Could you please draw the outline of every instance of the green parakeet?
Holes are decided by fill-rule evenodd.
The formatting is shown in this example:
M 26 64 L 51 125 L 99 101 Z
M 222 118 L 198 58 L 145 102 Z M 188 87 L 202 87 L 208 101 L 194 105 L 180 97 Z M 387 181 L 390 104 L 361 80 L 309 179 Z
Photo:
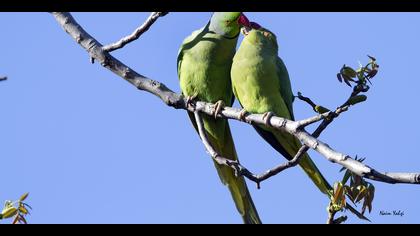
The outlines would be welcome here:
M 231 75 L 233 92 L 243 108 L 247 111 L 253 113 L 261 113 L 273 112 L 275 115 L 289 119 L 294 121 L 293 106 L 294 96 L 292 92 L 291 85 L 288 72 L 284 63 L 278 56 L 278 46 L 276 36 L 268 30 L 263 28 L 254 22 L 249 22 L 250 26 L 246 26 L 244 31 L 245 37 L 234 57 L 231 70 Z M 272 147 L 289 160 L 295 156 L 301 145 L 298 139 L 286 132 L 271 128 L 260 126 L 253 126 L 257 131 Z M 299 164 L 319 189 L 329 197 L 331 197 L 332 187 L 324 177 L 311 159 L 307 153 L 302 158 Z M 350 211 L 361 219 L 370 221 L 350 205 L 348 203 L 345 208 Z
M 234 93 L 243 108 L 248 112 L 261 114 L 271 112 L 278 116 L 293 120 L 294 119 L 293 108 L 292 104 L 294 99 L 288 72 L 284 63 L 278 56 L 278 46 L 276 36 L 271 32 L 254 23 L 250 24 L 255 24 L 249 32 L 245 31 L 244 39 L 234 57 L 231 72 L 232 84 Z M 293 158 L 301 146 L 299 140 L 287 132 L 256 125 L 254 127 L 261 136 L 276 150 L 289 160 Z M 327 194 L 331 187 L 310 158 L 306 153 L 301 160 L 300 165 L 306 173 L 323 193 Z
M 193 97 L 199 100 L 214 103 L 232 105 L 234 98 L 232 91 L 230 73 L 233 57 L 235 53 L 238 38 L 241 26 L 249 23 L 248 19 L 240 12 L 217 12 L 212 15 L 210 20 L 206 26 L 194 32 L 188 37 L 184 41 L 180 48 L 178 59 L 178 73 L 182 94 L 189 98 Z M 223 184 L 227 185 L 238 210 L 242 217 L 245 223 L 261 223 L 261 222 L 245 181 L 244 177 L 236 177 L 234 172 L 231 168 L 214 163 Z M 203 115 L 204 126 L 210 142 L 216 151 L 224 157 L 234 160 L 238 159 L 235 149 L 234 143 L 227 120 Z M 194 114 L 189 112 L 188 114 L 194 126 L 197 130 Z

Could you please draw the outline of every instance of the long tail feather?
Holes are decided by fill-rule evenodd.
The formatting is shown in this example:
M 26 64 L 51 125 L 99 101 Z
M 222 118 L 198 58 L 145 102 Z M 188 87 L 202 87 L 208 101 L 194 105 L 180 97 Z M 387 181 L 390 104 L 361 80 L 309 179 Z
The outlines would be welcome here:
M 256 208 L 253 201 L 245 180 L 242 176 L 236 177 L 234 171 L 232 168 L 214 163 L 217 170 L 219 176 L 223 184 L 227 186 L 235 203 L 236 208 L 241 215 L 245 224 L 262 224 Z M 218 122 L 226 122 L 224 129 L 225 130 L 223 139 L 225 142 L 221 145 L 217 145 L 217 142 L 211 137 L 209 137 L 209 140 L 220 155 L 233 160 L 237 160 L 237 156 L 232 136 L 230 130 L 228 122 L 223 120 Z M 211 125 L 209 126 L 217 125 L 214 119 L 210 118 L 203 118 L 204 122 Z M 189 116 L 196 130 L 197 130 L 197 126 L 194 115 L 189 112 Z
M 328 194 L 328 190 L 331 189 L 331 186 L 321 173 L 314 163 L 307 154 L 300 160 L 300 165 L 303 169 L 308 175 L 314 183 L 320 190 L 323 193 Z M 284 148 L 282 144 L 278 139 L 273 133 L 263 129 L 258 126 L 254 126 L 259 135 L 265 139 L 271 146 L 287 159 L 290 160 L 294 157 Z

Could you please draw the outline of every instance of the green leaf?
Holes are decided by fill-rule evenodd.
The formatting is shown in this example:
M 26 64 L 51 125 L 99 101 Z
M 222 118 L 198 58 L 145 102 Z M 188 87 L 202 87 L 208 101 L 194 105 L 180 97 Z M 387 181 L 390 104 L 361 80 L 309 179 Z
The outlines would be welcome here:
M 344 187 L 346 191 L 346 193 L 347 195 L 352 202 L 355 203 L 354 201 L 353 192 L 352 188 L 350 186 L 346 186 Z
M 374 61 L 372 62 L 376 61 L 376 58 L 372 57 L 374 56 L 366 55 L 372 60 L 370 61 Z
M 357 74 L 357 72 L 352 68 L 348 66 L 346 66 L 344 65 L 340 72 L 343 76 L 344 78 L 344 76 L 348 77 L 353 81 L 355 81 L 351 79 L 354 78 L 355 78 Z
M 336 204 L 340 204 L 341 202 L 344 191 L 344 190 L 343 186 L 341 182 L 336 182 L 334 185 L 334 190 L 333 203 Z
M 343 77 L 342 79 L 341 73 L 337 73 L 337 77 L 340 83 L 344 82 L 343 81 Z
M 366 187 L 362 185 L 357 187 L 358 191 L 358 193 L 355 199 L 356 204 L 357 203 L 361 201 L 361 200 L 367 196 L 368 191 Z
M 20 217 L 20 221 L 22 221 L 26 226 L 28 223 L 25 218 L 26 217 L 21 216 L 23 217 Z
M 361 213 L 363 216 L 366 210 L 367 204 L 366 199 L 363 204 Z
M 350 80 L 344 79 L 344 82 L 350 87 L 352 87 L 349 81 Z M 343 77 L 344 77 L 344 76 L 343 75 Z
M 375 186 L 374 188 L 373 184 L 369 184 L 368 189 L 371 200 L 371 202 L 373 202 L 375 193 Z
M 7 207 L 9 208 L 5 208 L 2 212 L 1 215 L 2 213 L 3 219 L 5 219 L 10 218 L 14 216 L 18 213 L 18 210 L 14 207 Z
M 363 102 L 367 100 L 367 96 L 365 95 L 356 95 L 358 96 L 354 96 L 350 98 L 347 102 L 349 105 L 355 105 L 359 103 Z
M 369 213 L 371 213 L 372 209 L 372 199 L 369 199 L 367 206 L 368 208 Z
M 346 196 L 344 192 L 345 192 L 345 188 L 343 188 L 343 193 L 341 199 L 341 206 L 343 209 L 346 205 Z
M 347 170 L 344 175 L 342 182 L 342 184 L 345 184 L 351 176 L 351 171 Z
M 19 221 L 23 223 L 24 224 L 28 224 L 26 220 L 22 215 L 19 219 Z
M 22 205 L 19 207 L 19 211 L 23 214 L 25 215 L 28 214 L 28 210 Z
M 356 187 L 360 185 L 361 185 L 361 184 L 363 180 L 362 181 L 362 177 L 359 176 L 353 173 L 352 172 L 352 176 L 353 184 L 350 186 L 356 186 Z
M 318 105 L 316 106 L 315 107 L 315 111 L 319 113 L 319 114 L 323 114 L 330 111 L 330 110 L 322 106 Z
M 366 205 L 366 206 L 368 210 L 370 214 L 372 210 L 372 202 L 373 200 L 372 196 L 368 193 L 365 198 L 364 205 Z
M 27 196 L 28 198 L 29 193 L 27 193 L 23 194 L 20 198 L 19 201 L 22 202 L 25 200 L 26 200 Z
M 33 210 L 31 206 L 26 203 L 22 203 L 23 205 L 31 210 Z

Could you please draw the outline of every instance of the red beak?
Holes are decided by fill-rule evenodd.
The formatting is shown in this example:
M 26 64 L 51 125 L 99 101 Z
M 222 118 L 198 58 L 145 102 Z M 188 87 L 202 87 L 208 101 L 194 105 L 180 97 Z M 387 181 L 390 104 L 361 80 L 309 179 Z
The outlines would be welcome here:
M 258 23 L 254 22 L 250 22 L 250 27 L 253 29 L 257 29 L 257 30 L 261 28 L 261 27 Z
M 238 20 L 238 24 L 241 26 L 242 26 L 241 32 L 245 35 L 248 35 L 249 31 L 253 30 L 251 29 L 255 29 L 257 30 L 261 28 L 261 27 L 258 23 L 254 22 L 250 22 L 246 16 L 242 13 L 241 14 Z
M 251 27 L 250 21 L 248 19 L 242 12 L 238 20 L 239 25 L 247 27 Z

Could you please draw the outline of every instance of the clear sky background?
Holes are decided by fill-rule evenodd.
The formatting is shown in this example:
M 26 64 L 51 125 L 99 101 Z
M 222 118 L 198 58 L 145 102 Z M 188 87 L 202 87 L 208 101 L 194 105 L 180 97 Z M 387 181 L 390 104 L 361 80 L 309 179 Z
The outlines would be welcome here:
M 1 13 L 0 18 L 0 75 L 7 75 L 10 80 L 0 83 L 0 146 L 1 166 L 0 201 L 18 198 L 23 192 L 30 192 L 28 202 L 34 209 L 28 219 L 30 223 L 242 223 L 228 192 L 219 180 L 211 160 L 192 127 L 185 111 L 172 109 L 150 94 L 138 91 L 128 83 L 97 64 L 90 64 L 88 54 L 65 33 L 49 13 Z M 343 64 L 357 67 L 359 59 L 363 64 L 368 62 L 367 54 L 376 56 L 381 69 L 368 95 L 368 101 L 351 109 L 332 124 L 320 138 L 339 151 L 367 158 L 365 162 L 381 171 L 420 172 L 420 157 L 417 149 L 420 144 L 420 129 L 417 123 L 420 80 L 418 73 L 420 49 L 419 13 L 247 13 L 248 17 L 273 31 L 278 37 L 280 55 L 288 67 L 294 92 L 300 91 L 327 107 L 333 108 L 342 103 L 351 90 L 337 81 L 336 74 Z M 170 13 L 159 21 L 139 40 L 112 54 L 141 73 L 162 82 L 179 93 L 176 65 L 177 52 L 184 38 L 207 23 L 211 13 Z M 265 223 L 325 223 L 328 199 L 320 193 L 299 168 L 293 168 L 263 183 L 260 191 L 252 182 L 249 187 L 261 217 Z M 375 183 L 376 191 L 373 210 L 369 217 L 375 223 L 420 223 L 420 186 Z M 102 43 L 110 43 L 128 34 L 145 20 L 149 13 L 75 13 L 74 16 L 82 26 Z M 252 127 L 232 121 L 231 125 L 241 162 L 253 171 L 261 172 L 285 160 L 256 134 Z M 341 179 L 340 167 L 311 151 L 314 160 L 330 181 Z M 312 116 L 314 111 L 298 100 L 294 105 L 297 119 Z M 404 216 L 381 216 L 380 211 L 403 210 Z M 350 214 L 349 223 L 363 223 Z

